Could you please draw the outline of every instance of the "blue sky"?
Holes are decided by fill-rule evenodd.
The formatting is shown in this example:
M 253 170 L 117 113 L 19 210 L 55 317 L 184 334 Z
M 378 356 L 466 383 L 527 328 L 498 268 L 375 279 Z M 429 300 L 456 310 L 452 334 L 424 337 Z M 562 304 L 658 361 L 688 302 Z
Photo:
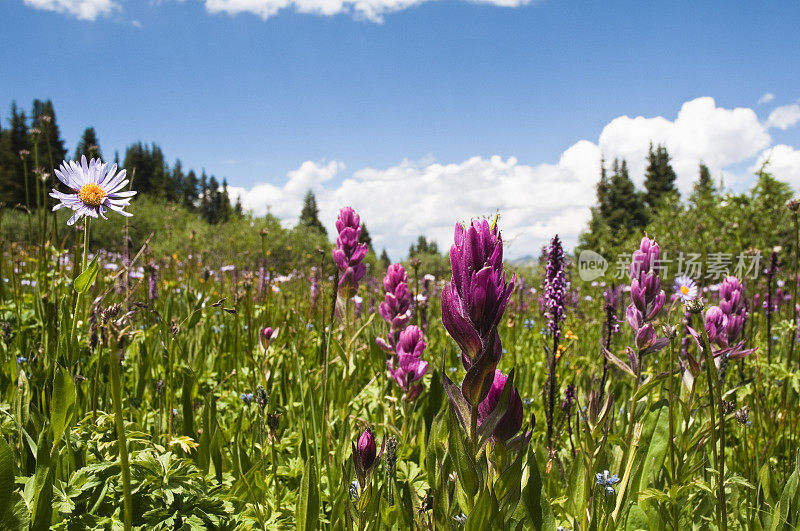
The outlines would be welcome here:
M 12 99 L 28 109 L 33 98 L 51 98 L 70 151 L 85 126 L 95 126 L 105 156 L 137 140 L 158 142 L 171 160 L 180 156 L 185 167 L 202 168 L 249 192 L 269 184 L 287 197 L 306 184 L 322 195 L 323 213 L 335 215 L 335 201 L 364 202 L 357 192 L 347 195 L 348 181 L 382 180 L 396 168 L 408 179 L 421 179 L 451 165 L 457 177 L 474 157 L 505 176 L 529 169 L 534 184 L 542 164 L 558 169 L 560 158 L 583 139 L 609 153 L 630 153 L 625 146 L 600 136 L 616 118 L 641 116 L 653 123 L 640 143 L 677 141 L 656 122 L 658 116 L 673 124 L 684 104 L 702 97 L 712 97 L 714 110 L 749 109 L 763 127 L 766 140 L 739 123 L 732 134 L 749 138 L 752 153 L 741 159 L 729 154 L 743 149 L 738 143 L 713 160 L 714 169 L 736 186 L 745 186 L 747 170 L 767 148 L 785 144 L 786 167 L 798 156 L 800 132 L 793 108 L 800 96 L 799 34 L 800 4 L 793 2 L 588 2 L 548 0 L 510 7 L 484 3 L 432 1 L 397 10 L 399 0 L 374 0 L 368 4 L 298 0 L 266 19 L 247 10 L 270 14 L 284 0 L 129 1 L 119 0 L 0 0 L 0 118 L 5 124 Z M 437 238 L 444 239 L 444 223 L 404 222 L 406 228 L 378 230 L 384 241 L 401 250 L 416 230 L 429 229 Z M 538 224 L 513 226 L 535 245 L 558 219 L 533 213 L 529 217 Z M 712 145 L 731 134 L 710 130 L 705 137 Z M 270 197 L 254 194 L 260 202 L 249 207 L 263 212 Z M 466 208 L 444 210 L 451 215 L 481 215 Z M 498 196 L 496 209 L 513 208 L 513 201 Z M 494 210 L 492 202 L 475 202 L 474 209 Z M 575 204 L 584 209 L 590 197 L 582 193 Z M 561 231 L 569 238 L 579 231 L 573 225 Z M 767 123 L 776 107 L 785 115 Z M 270 205 L 270 210 L 281 216 L 281 206 Z M 495 155 L 506 165 L 490 164 Z M 757 103 L 767 93 L 771 101 Z

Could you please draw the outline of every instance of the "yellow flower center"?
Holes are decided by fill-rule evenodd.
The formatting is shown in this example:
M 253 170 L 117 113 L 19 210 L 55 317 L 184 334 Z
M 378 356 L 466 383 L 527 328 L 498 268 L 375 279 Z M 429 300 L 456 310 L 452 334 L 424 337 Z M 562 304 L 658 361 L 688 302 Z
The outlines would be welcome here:
M 98 185 L 94 183 L 90 183 L 82 186 L 78 192 L 78 197 L 84 204 L 95 207 L 99 206 L 107 195 L 105 191 Z
M 689 291 L 689 287 L 684 285 L 680 287 L 680 290 L 683 295 L 688 295 Z

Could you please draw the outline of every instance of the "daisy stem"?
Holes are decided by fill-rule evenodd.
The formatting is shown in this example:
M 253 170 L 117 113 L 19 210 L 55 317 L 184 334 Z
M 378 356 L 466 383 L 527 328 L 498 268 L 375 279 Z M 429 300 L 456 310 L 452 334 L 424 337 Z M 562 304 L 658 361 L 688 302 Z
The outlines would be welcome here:
M 77 345 L 75 340 L 77 323 L 79 310 L 82 308 L 83 293 L 78 291 L 75 308 L 73 313 L 69 341 L 69 365 L 72 365 L 76 358 Z M 89 224 L 89 218 L 87 215 L 84 219 L 84 241 L 81 265 L 80 273 L 75 274 L 75 278 L 86 270 L 87 265 Z

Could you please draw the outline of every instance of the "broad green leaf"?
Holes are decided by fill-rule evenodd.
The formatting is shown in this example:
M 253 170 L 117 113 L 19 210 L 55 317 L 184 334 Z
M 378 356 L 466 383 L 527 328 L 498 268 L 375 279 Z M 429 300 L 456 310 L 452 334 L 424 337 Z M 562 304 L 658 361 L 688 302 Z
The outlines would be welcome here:
M 528 481 L 522 492 L 522 500 L 530 523 L 535 530 L 540 531 L 551 531 L 556 529 L 554 516 L 549 502 L 542 488 L 542 484 L 535 453 L 530 449 L 528 457 Z
M 75 280 L 74 285 L 75 290 L 79 293 L 86 293 L 96 279 L 98 272 L 98 266 L 97 264 L 98 254 L 93 259 Z
M 51 404 L 51 428 L 53 432 L 53 444 L 55 448 L 58 445 L 64 432 L 70 421 L 72 416 L 75 403 L 75 384 L 69 372 L 64 368 L 59 366 L 56 371 Z
M 483 489 L 478 498 L 473 509 L 469 515 L 465 527 L 465 531 L 480 531 L 490 529 L 498 529 L 502 527 L 502 522 L 497 501 L 490 489 Z
M 476 470 L 473 456 L 471 456 L 466 444 L 465 438 L 453 407 L 450 407 L 449 424 L 449 449 L 454 458 L 459 481 L 464 490 L 466 495 L 472 498 L 478 493 L 479 483 L 478 475 Z
M 647 516 L 640 506 L 634 504 L 629 508 L 625 529 L 627 531 L 632 531 L 647 530 L 650 528 Z
M 2 436 L 0 436 L 0 520 L 9 509 L 11 496 L 14 484 L 14 457 L 11 449 Z
M 525 452 L 520 450 L 516 459 L 502 473 L 495 483 L 494 488 L 497 498 L 504 508 L 505 514 L 511 514 L 518 503 L 521 490 L 522 468 Z
M 304 471 L 301 482 L 299 495 L 297 499 L 296 512 L 296 529 L 299 531 L 311 531 L 316 529 L 319 516 L 319 488 L 316 471 L 314 457 L 309 457 L 305 464 Z
M 53 492 L 54 470 L 50 457 L 48 440 L 49 430 L 44 429 L 40 433 L 37 445 L 36 467 L 34 479 L 34 493 L 32 505 L 32 531 L 48 530 L 51 525 L 53 505 L 52 504 Z

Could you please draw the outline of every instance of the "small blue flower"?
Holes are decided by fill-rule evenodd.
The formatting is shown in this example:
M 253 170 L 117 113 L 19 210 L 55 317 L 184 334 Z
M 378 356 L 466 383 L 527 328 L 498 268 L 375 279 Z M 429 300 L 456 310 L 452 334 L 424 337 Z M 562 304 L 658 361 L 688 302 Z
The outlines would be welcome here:
M 523 399 L 523 403 L 525 406 L 529 406 L 533 404 L 534 400 L 534 399 L 530 397 L 527 397 Z
M 619 477 L 615 474 L 611 476 L 609 470 L 605 470 L 601 473 L 596 473 L 597 484 L 601 486 L 610 486 L 615 484 L 619 482 Z
M 533 320 L 531 319 L 525 319 L 524 323 L 524 327 L 528 330 L 530 330 L 534 328 L 535 324 Z
M 309 323 L 306 325 L 306 329 L 310 331 L 311 330 L 314 328 L 314 324 L 313 323 Z
M 358 495 L 359 488 L 359 484 L 357 480 L 353 480 L 349 488 L 349 492 L 352 498 L 357 501 L 359 498 L 359 493 Z
M 16 358 L 17 363 L 20 364 L 26 363 L 28 361 L 26 357 L 20 356 Z
M 453 517 L 459 524 L 464 525 L 466 525 L 465 524 L 467 520 L 467 516 L 463 513 L 460 514 Z
M 241 399 L 245 404 L 249 406 L 252 402 L 254 398 L 254 394 L 251 392 L 249 393 L 245 393 L 241 394 Z

